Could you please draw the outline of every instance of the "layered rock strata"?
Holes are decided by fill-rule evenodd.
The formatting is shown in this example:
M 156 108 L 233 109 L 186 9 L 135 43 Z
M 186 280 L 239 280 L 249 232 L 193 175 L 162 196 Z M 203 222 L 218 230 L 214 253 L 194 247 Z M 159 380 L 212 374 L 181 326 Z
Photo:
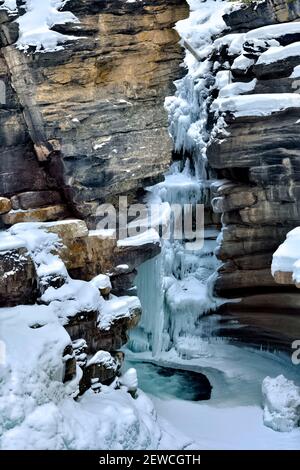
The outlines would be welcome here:
M 127 194 L 131 200 L 136 199 L 140 189 L 160 178 L 169 165 L 172 149 L 167 130 L 166 114 L 163 109 L 164 98 L 172 92 L 173 80 L 179 76 L 182 52 L 178 44 L 178 35 L 172 27 L 189 12 L 184 0 L 131 2 L 117 1 L 74 1 L 67 2 L 66 8 L 78 17 L 80 23 L 55 26 L 56 31 L 78 37 L 58 52 L 31 53 L 25 54 L 12 46 L 18 36 L 18 25 L 13 21 L 16 15 L 1 11 L 0 22 L 1 35 L 0 82 L 5 92 L 1 106 L 1 150 L 0 195 L 14 198 L 14 210 L 30 210 L 30 215 L 12 213 L 4 217 L 4 224 L 10 224 L 23 220 L 55 220 L 65 217 L 67 209 L 87 220 L 92 227 L 95 222 L 95 212 L 99 202 L 113 200 L 118 194 Z

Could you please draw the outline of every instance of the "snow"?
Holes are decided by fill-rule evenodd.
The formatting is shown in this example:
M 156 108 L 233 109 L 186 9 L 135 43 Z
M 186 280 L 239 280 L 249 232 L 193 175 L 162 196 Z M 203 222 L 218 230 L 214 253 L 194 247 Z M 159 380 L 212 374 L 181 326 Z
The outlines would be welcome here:
M 254 63 L 254 60 L 248 58 L 243 55 L 239 55 L 234 61 L 232 65 L 232 69 L 234 70 L 238 70 L 246 72 Z
M 6 9 L 11 11 L 15 11 L 17 9 L 16 0 L 4 0 L 3 6 L 2 4 L 0 7 L 0 9 Z
M 272 266 L 272 272 L 273 276 L 276 272 L 288 272 L 292 273 L 294 281 L 299 284 L 300 280 L 300 262 L 299 264 L 300 256 L 300 227 L 297 227 L 291 231 L 287 234 L 286 239 L 279 247 L 273 255 Z
M 300 78 L 300 65 L 299 65 L 295 67 L 291 75 L 290 74 L 290 78 Z
M 79 367 L 76 376 L 71 382 L 62 383 L 65 361 L 62 356 L 65 348 L 70 344 L 70 337 L 58 321 L 54 306 L 33 305 L 0 309 L 1 326 L 0 330 L 1 338 L 6 344 L 5 362 L 0 364 L 0 449 L 39 449 L 43 450 L 52 449 L 60 450 L 67 449 L 103 449 L 108 450 L 174 448 L 182 448 L 192 440 L 180 439 L 170 425 L 166 426 L 158 419 L 151 401 L 140 390 L 135 401 L 127 391 L 127 386 L 135 384 L 132 373 L 130 384 L 125 375 L 124 386 L 117 390 L 112 387 L 102 386 L 100 394 L 94 394 L 91 390 L 87 392 L 75 402 L 72 397 L 77 394 L 79 380 L 81 376 Z M 102 360 L 109 354 L 102 351 L 90 362 Z
M 261 54 L 256 64 L 262 64 L 267 65 L 279 61 L 287 59 L 290 57 L 300 57 L 300 42 L 296 42 L 287 46 L 271 47 L 265 52 Z M 300 32 L 300 27 L 299 30 Z
M 243 51 L 244 43 L 250 43 L 258 47 L 263 46 L 267 46 L 275 48 L 281 44 L 276 40 L 287 35 L 298 34 L 300 33 L 300 22 L 290 22 L 288 23 L 284 23 L 266 26 L 251 30 L 246 33 L 231 33 L 220 38 L 215 41 L 214 46 L 217 50 L 224 46 L 228 46 L 228 53 L 231 55 L 240 55 Z
M 116 237 L 116 230 L 112 229 L 98 229 L 96 230 L 90 230 L 89 232 L 89 236 L 96 236 L 103 239 L 110 238 L 115 239 Z
M 188 70 L 187 76 L 175 83 L 177 90 L 175 96 L 166 98 L 165 105 L 168 112 L 170 125 L 169 129 L 174 142 L 175 151 L 186 151 L 199 156 L 195 166 L 197 177 L 201 178 L 204 171 L 204 165 L 205 149 L 207 144 L 205 127 L 207 119 L 206 101 L 211 69 L 213 64 L 207 59 L 201 63 L 187 50 L 184 64 Z M 222 16 L 229 11 L 240 7 L 236 3 L 208 0 L 204 5 L 200 2 L 189 2 L 192 10 L 188 19 L 177 22 L 176 28 L 179 34 L 196 51 L 198 58 L 205 58 L 212 49 L 214 36 L 219 34 L 227 28 Z
M 155 244 L 160 243 L 160 238 L 158 233 L 154 228 L 150 228 L 150 229 L 144 231 L 137 235 L 123 239 L 118 240 L 117 245 L 119 247 L 141 246 L 147 244 Z
M 282 111 L 287 109 L 300 107 L 300 96 L 292 93 L 276 93 L 272 94 L 260 94 L 236 96 L 225 98 L 217 98 L 213 103 L 210 110 L 221 113 L 224 112 L 229 112 L 233 113 L 235 117 L 252 116 L 267 116 L 273 113 Z
M 89 283 L 101 290 L 103 289 L 112 288 L 109 276 L 101 274 L 92 279 Z
M 295 385 L 293 381 L 288 380 L 282 375 L 275 378 L 266 377 L 263 382 L 262 386 L 262 390 L 264 402 L 264 424 L 276 431 L 287 432 L 300 426 L 300 388 Z
M 140 302 L 138 298 L 134 296 L 127 296 L 117 297 L 111 294 L 109 300 L 101 300 L 99 320 L 99 328 L 102 330 L 108 330 L 113 322 L 121 318 L 129 318 L 133 315 L 135 310 L 141 308 Z
M 159 418 L 173 426 L 188 438 L 194 440 L 195 449 L 300 449 L 300 431 L 296 430 L 284 435 L 264 426 L 261 387 L 266 375 L 277 376 L 284 372 L 289 379 L 299 381 L 299 372 L 292 366 L 290 358 L 232 345 L 214 335 L 220 326 L 216 315 L 205 315 L 225 299 L 215 299 L 213 294 L 214 274 L 219 265 L 213 253 L 217 244 L 207 233 L 203 249 L 188 254 L 183 243 L 176 241 L 163 241 L 161 254 L 155 260 L 149 260 L 139 268 L 136 282 L 143 309 L 142 319 L 138 327 L 131 332 L 126 357 L 138 369 L 139 386 L 149 393 L 158 411 Z M 212 109 L 221 113 L 230 111 L 237 115 L 267 115 L 281 110 L 299 106 L 299 101 L 295 94 L 271 95 L 239 95 L 254 91 L 256 82 L 230 84 L 231 75 L 228 70 L 218 71 L 218 64 L 211 62 L 207 56 L 224 41 L 231 49 L 231 53 L 239 55 L 233 66 L 245 71 L 256 62 L 243 55 L 243 47 L 247 33 L 233 35 L 214 41 L 214 36 L 224 31 L 225 25 L 222 16 L 228 9 L 241 7 L 227 2 L 200 1 L 188 2 L 194 6 L 189 18 L 177 24 L 176 28 L 203 62 L 199 62 L 191 52 L 187 51 L 185 61 L 187 75 L 176 83 L 176 95 L 166 99 L 165 106 L 169 115 L 170 131 L 176 152 L 187 152 L 193 161 L 191 168 L 187 162 L 184 169 L 174 163 L 164 181 L 150 190 L 162 202 L 176 202 L 180 204 L 205 200 L 205 190 L 209 185 L 206 174 L 206 147 L 209 137 L 207 130 L 207 97 L 212 89 L 219 89 L 220 97 L 213 104 Z M 148 377 L 148 386 L 143 373 L 146 362 L 205 373 L 213 386 L 212 399 L 208 402 L 194 403 L 166 398 L 171 381 L 166 377 L 164 386 L 165 392 L 161 394 L 154 377 Z M 276 25 L 270 29 L 259 29 L 247 39 L 255 48 L 280 46 L 274 37 L 279 37 L 294 26 Z M 218 119 L 217 130 L 226 124 L 222 115 Z
M 92 365 L 99 364 L 103 365 L 104 366 L 108 369 L 112 369 L 116 370 L 117 369 L 117 365 L 113 358 L 112 357 L 109 352 L 100 350 L 101 351 L 96 352 L 96 354 L 88 360 L 86 366 L 88 367 Z
M 59 33 L 50 29 L 55 25 L 59 25 L 69 23 L 77 23 L 80 21 L 69 11 L 61 11 L 61 8 L 66 4 L 68 0 L 43 0 L 43 3 L 39 0 L 25 0 L 25 13 L 19 17 L 16 21 L 19 25 L 19 38 L 16 45 L 19 49 L 26 51 L 32 46 L 35 47 L 37 52 L 49 52 L 61 50 L 64 42 L 78 39 L 74 36 Z M 6 0 L 0 8 L 16 11 L 16 4 L 15 0 Z
M 120 384 L 126 387 L 127 387 L 128 391 L 136 391 L 138 387 L 138 381 L 137 372 L 135 368 L 129 368 L 120 378 Z
M 252 92 L 255 88 L 257 83 L 257 79 L 253 79 L 252 81 L 248 82 L 237 82 L 229 84 L 221 88 L 219 95 L 219 97 L 223 98 L 242 94 Z
M 130 317 L 135 309 L 140 307 L 140 303 L 136 297 L 112 297 L 106 302 L 99 294 L 98 284 L 71 279 L 68 275 L 60 289 L 49 287 L 43 295 L 41 300 L 49 305 L 31 305 L 0 309 L 0 343 L 5 345 L 3 357 L 0 364 L 0 449 L 106 449 L 151 449 L 175 447 L 179 449 L 189 445 L 191 441 L 180 437 L 172 427 L 158 419 L 151 402 L 141 391 L 137 391 L 136 400 L 126 391 L 137 387 L 136 376 L 132 371 L 125 376 L 120 390 L 101 385 L 101 393 L 95 394 L 90 390 L 74 402 L 73 397 L 78 395 L 78 386 L 82 373 L 78 365 L 76 376 L 69 382 L 63 383 L 66 361 L 74 356 L 69 354 L 63 357 L 64 349 L 71 344 L 71 340 L 63 326 L 71 315 L 95 309 L 99 311 L 99 328 L 107 329 L 114 320 L 124 317 Z M 57 234 L 48 232 L 34 224 L 17 224 L 0 236 L 2 248 L 8 249 L 21 246 L 26 246 L 42 276 L 63 269 L 59 257 L 50 252 L 61 243 Z M 110 367 L 116 367 L 115 363 L 108 352 L 100 351 L 89 360 L 88 365 L 96 363 L 104 363 Z M 75 349 L 85 348 L 86 344 L 82 339 L 73 343 Z M 79 351 L 78 360 L 86 361 L 86 354 Z M 107 283 L 107 278 L 103 276 L 100 280 Z

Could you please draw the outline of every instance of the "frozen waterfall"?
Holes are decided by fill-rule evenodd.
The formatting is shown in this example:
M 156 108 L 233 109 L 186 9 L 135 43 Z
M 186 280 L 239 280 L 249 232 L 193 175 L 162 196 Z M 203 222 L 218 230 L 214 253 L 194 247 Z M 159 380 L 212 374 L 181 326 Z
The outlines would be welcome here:
M 211 338 L 215 324 L 215 318 L 206 315 L 214 310 L 223 302 L 213 295 L 213 286 L 219 262 L 214 255 L 218 233 L 215 224 L 205 226 L 203 247 L 192 251 L 188 249 L 185 240 L 163 240 L 161 254 L 156 258 L 147 262 L 139 268 L 138 275 L 136 280 L 138 295 L 142 303 L 143 313 L 140 325 L 131 335 L 129 346 L 134 352 L 152 351 L 153 357 L 158 357 L 160 352 L 175 348 L 179 355 L 193 357 L 205 352 L 207 343 Z M 185 77 L 175 83 L 177 90 L 175 96 L 166 99 L 166 107 L 169 116 L 170 132 L 173 139 L 175 151 L 182 156 L 181 161 L 174 163 L 165 177 L 165 181 L 149 189 L 149 204 L 154 201 L 163 204 L 202 204 L 208 208 L 211 182 L 206 167 L 206 147 L 209 140 L 207 107 L 210 88 L 216 86 L 212 73 L 212 63 L 208 60 L 199 63 L 188 50 L 184 61 L 188 72 Z M 197 9 L 191 12 L 190 18 L 177 24 L 178 33 L 197 50 L 201 51 L 211 44 L 213 35 L 221 31 L 225 25 L 222 16 L 228 4 L 221 1 L 205 3 L 205 11 L 197 5 Z

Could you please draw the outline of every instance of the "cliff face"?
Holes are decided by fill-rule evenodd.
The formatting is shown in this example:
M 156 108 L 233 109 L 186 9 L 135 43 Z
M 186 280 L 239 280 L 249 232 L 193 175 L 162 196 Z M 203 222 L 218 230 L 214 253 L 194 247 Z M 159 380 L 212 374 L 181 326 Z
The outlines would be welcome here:
M 169 164 L 172 149 L 167 130 L 166 116 L 163 107 L 164 98 L 172 92 L 172 82 L 179 76 L 182 57 L 177 34 L 173 29 L 174 24 L 188 14 L 186 2 L 182 0 L 137 2 L 73 0 L 65 6 L 78 17 L 80 23 L 55 26 L 56 31 L 78 37 L 58 52 L 39 53 L 26 55 L 11 45 L 16 40 L 18 32 L 14 17 L 2 11 L 0 16 L 1 32 L 0 80 L 6 91 L 5 103 L 1 104 L 1 145 L 0 194 L 13 198 L 14 209 L 20 208 L 24 210 L 51 206 L 31 216 L 37 219 L 51 220 L 66 216 L 68 210 L 86 219 L 90 225 L 94 225 L 94 214 L 98 203 L 124 193 L 135 199 L 137 190 L 158 179 Z M 3 221 L 8 224 L 27 219 L 26 215 L 10 214 Z
M 126 302 L 132 303 L 133 298 L 122 297 L 119 304 L 113 294 L 122 295 L 131 290 L 137 267 L 147 259 L 160 253 L 159 244 L 149 242 L 136 247 L 118 246 L 116 240 L 93 231 L 97 221 L 95 213 L 100 202 L 117 202 L 117 195 L 127 195 L 130 202 L 138 199 L 145 186 L 161 178 L 171 159 L 172 147 L 167 128 L 167 117 L 163 107 L 165 97 L 172 93 L 173 81 L 179 76 L 183 53 L 173 25 L 189 13 L 185 0 L 129 2 L 121 1 L 70 0 L 65 7 L 78 17 L 79 23 L 55 26 L 54 31 L 78 38 L 64 44 L 62 50 L 37 52 L 32 47 L 25 53 L 14 47 L 19 35 L 16 13 L 0 10 L 0 227 L 5 229 L 19 222 L 49 222 L 42 228 L 47 232 L 57 234 L 61 244 L 51 247 L 51 253 L 63 267 L 64 274 L 46 267 L 51 274 L 44 279 L 40 276 L 38 263 L 26 242 L 21 243 L 13 228 L 0 239 L 0 307 L 40 303 L 47 308 L 49 303 L 42 298 L 47 290 L 66 291 L 65 301 L 77 304 L 73 314 L 68 316 L 68 306 L 62 307 L 68 317 L 63 324 L 73 341 L 64 353 L 70 360 L 66 364 L 64 380 L 69 381 L 76 374 L 75 358 L 85 373 L 80 385 L 82 392 L 98 379 L 105 383 L 112 383 L 124 356 L 117 352 L 127 341 L 128 330 L 134 327 L 140 316 L 140 306 L 125 308 Z M 82 304 L 88 292 L 96 289 L 89 281 L 101 273 L 109 274 L 109 288 L 99 289 L 94 305 Z M 100 361 L 87 367 L 87 356 L 100 352 L 105 360 L 112 355 L 105 367 Z M 101 325 L 100 317 L 105 319 L 107 310 L 112 320 Z M 81 218 L 59 222 L 75 216 Z M 84 287 L 81 294 L 76 284 Z M 39 228 L 35 224 L 30 230 Z
M 227 33 L 247 33 L 243 40 L 243 50 L 235 51 L 221 38 L 213 59 L 221 66 L 216 70 L 226 70 L 230 64 L 230 84 L 218 95 L 213 91 L 217 104 L 211 108 L 211 120 L 215 123 L 221 113 L 225 121 L 225 131 L 218 131 L 208 147 L 207 154 L 209 165 L 221 181 L 215 188 L 212 197 L 212 210 L 221 215 L 222 227 L 222 236 L 217 252 L 218 258 L 222 261 L 215 287 L 218 293 L 226 297 L 242 297 L 241 303 L 227 306 L 225 310 L 238 317 L 241 322 L 247 325 L 248 332 L 243 333 L 250 341 L 283 344 L 289 349 L 291 340 L 300 335 L 300 324 L 298 312 L 299 296 L 293 288 L 276 284 L 271 274 L 272 255 L 280 243 L 285 239 L 286 233 L 299 224 L 300 216 L 300 184 L 299 161 L 300 154 L 299 123 L 299 80 L 293 70 L 300 62 L 300 51 L 291 53 L 299 45 L 300 31 L 297 27 L 300 15 L 300 5 L 299 1 L 287 2 L 267 1 L 254 6 L 249 5 L 224 17 L 226 23 L 231 29 Z M 255 29 L 267 25 L 278 25 L 276 32 L 269 29 L 269 37 L 262 38 L 264 32 Z M 271 54 L 266 39 L 278 41 Z M 239 93 L 234 92 L 235 83 L 239 83 Z M 289 100 L 284 105 L 283 99 Z

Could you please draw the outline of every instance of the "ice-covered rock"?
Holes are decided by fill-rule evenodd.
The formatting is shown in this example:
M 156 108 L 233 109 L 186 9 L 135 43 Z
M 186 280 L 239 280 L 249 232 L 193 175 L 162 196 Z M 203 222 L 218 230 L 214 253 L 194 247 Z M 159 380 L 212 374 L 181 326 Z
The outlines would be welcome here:
M 263 382 L 262 387 L 264 411 L 263 418 L 265 425 L 277 431 L 284 432 L 290 431 L 294 428 L 300 426 L 300 387 L 296 386 L 293 381 L 286 379 L 282 374 L 275 378 L 266 377 Z

